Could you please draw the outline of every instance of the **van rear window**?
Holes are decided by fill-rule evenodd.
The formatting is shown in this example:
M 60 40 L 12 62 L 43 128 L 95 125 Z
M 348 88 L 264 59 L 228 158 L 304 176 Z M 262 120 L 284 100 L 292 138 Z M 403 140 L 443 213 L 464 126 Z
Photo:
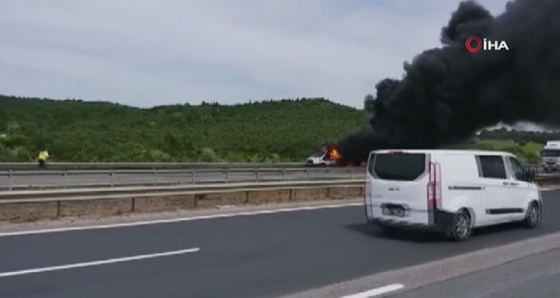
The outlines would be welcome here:
M 382 153 L 384 154 L 377 153 L 374 162 L 373 167 L 368 167 L 372 175 L 378 178 L 386 180 L 412 181 L 421 176 L 425 172 L 426 164 L 426 154 L 420 153 L 406 153 L 400 154 Z

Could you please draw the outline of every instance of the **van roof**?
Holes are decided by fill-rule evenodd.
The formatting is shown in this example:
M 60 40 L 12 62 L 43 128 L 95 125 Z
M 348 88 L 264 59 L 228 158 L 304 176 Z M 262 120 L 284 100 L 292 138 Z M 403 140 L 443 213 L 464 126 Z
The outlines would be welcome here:
M 510 156 L 514 156 L 512 153 L 504 151 L 486 150 L 464 150 L 442 149 L 431 149 L 427 150 L 415 149 L 382 149 L 380 150 L 374 150 L 371 152 L 381 153 L 385 153 L 397 151 L 400 151 L 412 153 L 428 153 L 438 155 L 483 155 Z

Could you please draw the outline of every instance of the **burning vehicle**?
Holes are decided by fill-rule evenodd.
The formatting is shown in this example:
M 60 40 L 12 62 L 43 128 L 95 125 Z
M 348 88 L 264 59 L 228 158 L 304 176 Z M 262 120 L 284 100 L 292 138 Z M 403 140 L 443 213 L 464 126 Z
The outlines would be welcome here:
M 335 145 L 329 144 L 330 145 L 325 145 L 313 153 L 307 158 L 306 163 L 307 166 L 344 166 L 348 167 L 357 166 L 363 166 L 363 163 L 359 162 L 352 162 L 344 159 Z
M 318 150 L 314 152 L 308 157 L 306 161 L 306 165 L 311 166 L 318 166 L 337 165 L 341 157 L 337 149 L 332 145 L 325 145 Z

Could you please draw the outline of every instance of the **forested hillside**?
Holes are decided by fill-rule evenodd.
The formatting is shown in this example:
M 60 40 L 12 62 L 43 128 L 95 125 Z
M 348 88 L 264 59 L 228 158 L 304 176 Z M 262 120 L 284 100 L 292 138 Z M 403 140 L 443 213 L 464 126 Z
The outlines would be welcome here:
M 235 162 L 252 161 L 256 162 L 301 161 L 315 149 L 326 142 L 332 142 L 363 127 L 367 121 L 365 111 L 333 103 L 325 99 L 305 99 L 266 101 L 228 106 L 210 103 L 195 106 L 187 105 L 161 106 L 148 109 L 142 109 L 104 102 L 88 102 L 77 100 L 56 100 L 21 98 L 0 96 L 0 162 L 34 160 L 41 147 L 45 146 L 49 151 L 52 161 L 86 162 L 149 161 L 165 161 L 205 162 L 224 161 Z M 493 149 L 510 151 L 530 162 L 537 162 L 542 144 L 551 139 L 560 140 L 560 133 L 515 132 L 503 130 L 486 131 L 457 147 L 466 148 Z
M 324 99 L 307 99 L 266 101 L 229 106 L 207 103 L 197 106 L 186 105 L 164 106 L 142 109 L 104 102 L 88 102 L 77 100 L 61 100 L 35 99 L 0 96 L 0 161 L 27 161 L 34 160 L 39 149 L 44 145 L 49 151 L 52 161 L 99 162 L 104 161 L 267 161 L 301 161 L 312 151 L 326 141 L 332 141 L 362 127 L 366 121 L 364 111 L 337 104 Z

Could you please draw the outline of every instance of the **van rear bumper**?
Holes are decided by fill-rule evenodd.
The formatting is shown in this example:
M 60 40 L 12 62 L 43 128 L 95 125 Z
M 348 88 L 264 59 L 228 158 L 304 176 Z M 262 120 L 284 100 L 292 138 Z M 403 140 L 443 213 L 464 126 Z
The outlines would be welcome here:
M 411 223 L 403 221 L 398 221 L 389 219 L 381 218 L 367 218 L 368 223 L 372 225 L 383 227 L 395 228 L 407 230 L 419 230 L 431 232 L 446 232 L 450 230 L 452 226 L 454 215 L 453 213 L 443 211 L 439 210 L 436 210 L 430 213 L 432 213 L 433 222 L 424 224 L 416 223 Z

